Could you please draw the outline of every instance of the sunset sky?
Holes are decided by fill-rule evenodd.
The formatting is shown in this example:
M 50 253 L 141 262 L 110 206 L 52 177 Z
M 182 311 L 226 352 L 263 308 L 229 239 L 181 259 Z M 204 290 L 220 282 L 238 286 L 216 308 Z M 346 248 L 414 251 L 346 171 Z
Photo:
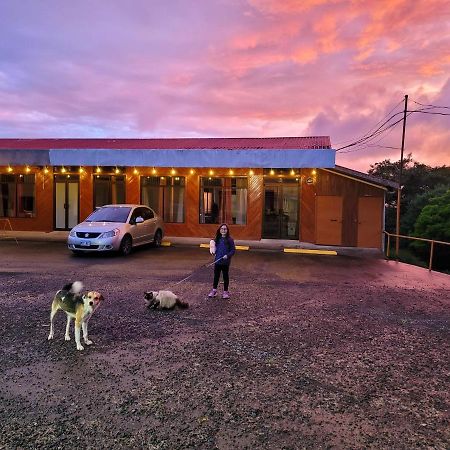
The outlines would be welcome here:
M 432 165 L 450 165 L 450 114 L 450 91 L 450 0 L 367 0 L 361 1 L 283 0 L 0 0 L 0 137 L 26 138 L 49 137 L 259 137 L 329 135 L 334 149 L 343 147 L 374 131 L 391 115 L 395 115 L 371 141 L 338 151 L 336 163 L 365 172 L 372 163 L 388 158 L 399 160 L 402 128 L 400 121 L 395 127 L 387 128 L 402 117 L 404 94 L 409 96 L 409 110 L 423 110 L 409 115 L 407 121 L 405 154 L 412 152 L 414 159 Z

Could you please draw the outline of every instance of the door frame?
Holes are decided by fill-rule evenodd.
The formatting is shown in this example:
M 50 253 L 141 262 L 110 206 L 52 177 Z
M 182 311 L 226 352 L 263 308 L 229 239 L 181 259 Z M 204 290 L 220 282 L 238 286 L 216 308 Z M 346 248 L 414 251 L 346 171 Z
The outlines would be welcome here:
M 300 187 L 301 187 L 299 182 L 291 183 L 286 183 L 281 177 L 281 183 L 278 179 L 268 180 L 263 182 L 263 204 L 261 228 L 261 237 L 264 239 L 278 239 L 295 240 L 299 240 L 300 230 Z M 265 220 L 266 216 L 265 209 L 266 187 L 276 188 L 275 191 L 277 192 L 278 200 L 283 201 L 284 195 L 284 188 L 295 187 L 297 188 L 297 194 L 296 199 L 297 203 L 296 224 L 295 234 L 292 236 L 282 236 L 282 230 L 280 212 L 278 215 L 278 236 L 268 236 L 264 233 L 265 225 Z
M 53 229 L 57 231 L 64 231 L 72 229 L 68 225 L 68 208 L 64 207 L 64 216 L 65 228 L 56 228 L 56 218 L 58 205 L 56 199 L 56 187 L 58 183 L 65 183 L 65 201 L 64 205 L 66 205 L 68 201 L 68 194 L 69 196 L 68 187 L 69 184 L 77 184 L 77 197 L 76 195 L 77 203 L 77 224 L 80 220 L 80 182 L 79 175 L 76 174 L 70 175 L 70 179 L 66 177 L 63 182 L 63 180 L 58 180 L 58 177 L 61 177 L 61 175 L 54 174 L 53 203 L 54 206 L 53 211 Z

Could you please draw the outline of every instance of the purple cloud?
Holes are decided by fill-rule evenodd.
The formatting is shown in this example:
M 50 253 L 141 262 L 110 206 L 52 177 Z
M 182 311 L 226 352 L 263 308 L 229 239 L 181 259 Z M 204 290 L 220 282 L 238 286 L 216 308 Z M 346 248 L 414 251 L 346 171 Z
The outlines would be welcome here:
M 445 12 L 450 10 L 446 0 L 420 2 L 373 0 L 363 3 L 317 0 L 200 0 L 156 1 L 134 0 L 61 2 L 57 0 L 23 1 L 6 0 L 0 3 L 0 137 L 98 137 L 275 136 L 330 135 L 335 148 L 351 143 L 369 131 L 409 94 L 411 101 L 449 106 L 450 40 Z M 433 165 L 450 164 L 449 116 L 435 116 L 416 113 L 408 118 L 406 147 L 415 159 Z M 398 159 L 402 126 L 398 126 L 370 146 L 353 148 L 350 153 L 338 152 L 337 163 L 365 171 L 372 163 L 387 158 Z

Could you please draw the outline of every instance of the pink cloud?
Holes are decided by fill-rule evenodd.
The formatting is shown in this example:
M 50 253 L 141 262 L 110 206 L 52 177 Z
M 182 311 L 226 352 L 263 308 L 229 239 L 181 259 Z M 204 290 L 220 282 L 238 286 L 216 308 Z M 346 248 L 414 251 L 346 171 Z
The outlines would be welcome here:
M 33 3 L 9 2 L 0 4 L 0 137 L 97 137 L 258 136 L 325 134 L 331 136 L 333 143 L 352 142 L 369 130 L 409 93 L 411 100 L 449 106 L 450 34 L 447 23 L 450 6 L 447 0 L 408 2 L 404 0 L 335 1 L 323 0 L 189 0 L 173 2 L 136 0 L 131 8 L 124 0 L 93 3 L 82 0 L 75 5 L 45 0 L 39 7 Z M 408 121 L 407 147 L 416 159 L 433 164 L 450 164 L 448 118 L 415 114 Z M 399 142 L 399 128 L 394 128 L 378 145 L 338 154 L 338 162 L 365 171 L 371 163 L 390 157 L 397 158 Z

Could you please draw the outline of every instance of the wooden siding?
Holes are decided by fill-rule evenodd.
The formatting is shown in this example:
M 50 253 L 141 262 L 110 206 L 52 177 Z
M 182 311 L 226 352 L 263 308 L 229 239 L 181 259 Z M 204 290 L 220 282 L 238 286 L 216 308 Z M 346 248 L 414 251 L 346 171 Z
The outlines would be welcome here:
M 374 197 L 384 199 L 384 190 L 371 185 L 324 170 L 318 169 L 315 186 L 315 195 L 328 195 L 343 196 L 342 229 L 342 246 L 357 247 L 358 223 L 358 202 L 360 197 Z M 382 222 L 384 202 L 381 200 L 378 216 Z M 378 222 L 374 226 L 378 227 Z M 380 247 L 381 245 L 381 235 L 380 237 Z
M 200 177 L 205 177 L 209 176 L 209 169 L 196 169 L 192 175 L 188 169 L 177 170 L 177 175 L 186 177 L 185 192 L 185 223 L 166 223 L 166 235 L 171 236 L 200 237 L 210 238 L 215 235 L 218 224 L 199 224 L 200 198 Z M 237 239 L 261 239 L 261 234 L 263 191 L 263 183 L 262 170 L 254 170 L 254 175 L 248 175 L 248 169 L 235 169 L 233 175 L 229 174 L 228 170 L 224 169 L 214 169 L 213 177 L 248 176 L 248 200 L 247 225 L 237 225 L 229 224 L 231 235 Z M 170 175 L 169 171 L 164 175 Z
M 299 209 L 299 219 L 300 241 L 316 243 L 316 196 L 339 196 L 343 197 L 342 222 L 342 246 L 358 246 L 358 207 L 361 197 L 378 198 L 373 203 L 379 205 L 374 219 L 377 231 L 366 230 L 365 233 L 381 233 L 379 227 L 383 220 L 384 190 L 368 184 L 324 170 L 318 169 L 315 175 L 312 169 L 301 169 Z M 209 176 L 209 169 L 195 169 L 192 175 L 188 169 L 176 169 L 176 175 L 185 177 L 185 223 L 166 223 L 166 236 L 202 237 L 209 238 L 215 234 L 218 224 L 199 224 L 199 184 L 201 176 Z M 248 175 L 249 169 L 235 169 L 233 176 L 225 169 L 214 169 L 214 177 L 248 176 L 248 208 L 246 225 L 230 225 L 231 234 L 237 239 L 261 240 L 264 193 L 262 169 L 254 169 L 254 175 Z M 14 230 L 35 231 L 52 231 L 54 218 L 54 175 L 51 171 L 45 174 L 42 168 L 32 167 L 32 173 L 36 173 L 36 218 L 9 218 Z M 93 167 L 86 167 L 84 172 L 80 174 L 80 220 L 84 220 L 93 210 Z M 140 174 L 134 174 L 134 167 L 126 168 L 126 202 L 133 203 L 140 203 L 140 177 L 154 175 L 151 167 L 138 169 Z M 171 168 L 157 168 L 157 176 L 171 176 Z M 13 173 L 26 173 L 26 168 L 16 166 Z M 0 167 L 0 171 L 6 172 L 7 167 Z M 312 181 L 311 185 L 306 182 L 309 177 Z M 381 235 L 379 241 L 381 247 Z
M 26 218 L 8 218 L 13 229 L 19 231 L 49 231 L 53 230 L 53 174 L 50 172 L 45 174 L 43 170 L 32 167 L 30 172 L 35 174 L 36 215 L 36 217 Z M 26 167 L 15 166 L 13 173 L 20 174 L 26 174 Z M 2 173 L 6 173 L 7 166 L 0 169 Z
M 307 184 L 306 180 L 310 177 L 313 181 L 315 178 L 311 169 L 302 169 L 301 173 L 300 198 L 299 219 L 300 241 L 313 243 L 316 241 L 315 224 L 315 217 L 316 213 L 315 208 L 316 184 Z

